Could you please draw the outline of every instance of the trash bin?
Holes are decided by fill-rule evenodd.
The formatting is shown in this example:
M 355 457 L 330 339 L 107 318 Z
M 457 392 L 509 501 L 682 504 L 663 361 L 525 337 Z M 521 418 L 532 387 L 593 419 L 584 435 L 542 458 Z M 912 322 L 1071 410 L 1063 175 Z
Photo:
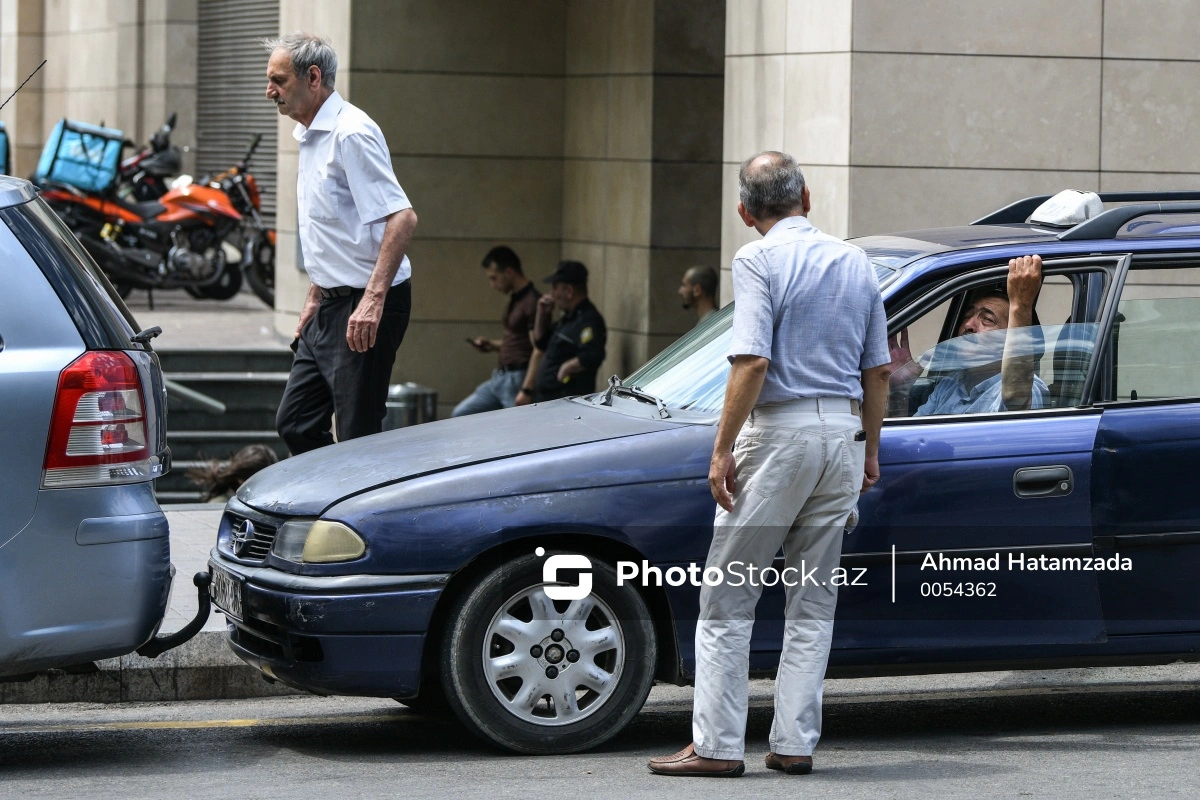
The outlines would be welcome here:
M 431 388 L 411 382 L 399 384 L 392 384 L 389 388 L 386 405 L 387 409 L 383 424 L 384 431 L 437 420 L 437 391 Z

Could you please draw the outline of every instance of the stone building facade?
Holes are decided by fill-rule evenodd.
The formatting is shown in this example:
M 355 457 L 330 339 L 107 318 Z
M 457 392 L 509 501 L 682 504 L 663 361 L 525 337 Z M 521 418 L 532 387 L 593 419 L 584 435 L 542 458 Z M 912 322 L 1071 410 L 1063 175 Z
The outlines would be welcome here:
M 477 264 L 488 247 L 506 242 L 520 253 L 532 278 L 547 275 L 560 257 L 579 258 L 592 270 L 592 296 L 610 323 L 610 356 L 602 374 L 627 373 L 691 325 L 673 292 L 685 267 L 703 263 L 723 267 L 723 301 L 730 299 L 727 269 L 734 250 L 754 235 L 735 215 L 737 162 L 759 149 L 787 149 L 807 167 L 818 227 L 844 236 L 966 222 L 1017 198 L 1062 189 L 1194 188 L 1200 169 L 1195 89 L 1200 83 L 1200 19 L 1193 0 L 618 0 L 279 0 L 280 31 L 304 29 L 330 36 L 341 54 L 338 89 L 382 124 L 398 175 L 421 219 L 412 248 L 415 305 L 412 325 L 397 362 L 396 377 L 437 387 L 445 414 L 493 365 L 464 344 L 465 336 L 497 333 L 503 301 L 488 289 Z M 195 135 L 198 0 L 0 0 L 0 91 L 6 95 L 45 56 L 51 63 L 1 114 L 14 136 L 17 174 L 28 174 L 47 132 L 59 115 L 114 124 L 144 140 L 169 109 L 180 112 L 179 143 Z M 289 120 L 278 127 L 278 329 L 290 333 L 306 286 L 297 251 L 294 194 L 296 151 Z

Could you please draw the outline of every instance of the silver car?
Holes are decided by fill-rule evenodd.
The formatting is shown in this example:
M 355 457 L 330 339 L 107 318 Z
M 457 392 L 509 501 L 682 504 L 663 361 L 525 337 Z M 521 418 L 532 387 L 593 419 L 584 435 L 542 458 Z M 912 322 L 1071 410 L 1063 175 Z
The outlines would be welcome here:
M 0 387 L 0 677 L 124 655 L 149 643 L 151 655 L 159 643 L 150 641 L 164 617 L 172 581 L 168 521 L 155 499 L 152 481 L 170 466 L 166 444 L 164 379 L 149 341 L 158 329 L 139 334 L 136 323 L 96 265 L 27 181 L 0 176 Z

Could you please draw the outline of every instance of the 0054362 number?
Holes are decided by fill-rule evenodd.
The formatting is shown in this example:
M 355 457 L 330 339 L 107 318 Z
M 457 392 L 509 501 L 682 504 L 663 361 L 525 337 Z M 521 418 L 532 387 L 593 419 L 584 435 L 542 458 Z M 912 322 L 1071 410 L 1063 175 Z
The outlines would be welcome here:
M 921 597 L 996 597 L 996 584 L 992 582 L 968 583 L 936 582 L 922 582 L 920 586 Z

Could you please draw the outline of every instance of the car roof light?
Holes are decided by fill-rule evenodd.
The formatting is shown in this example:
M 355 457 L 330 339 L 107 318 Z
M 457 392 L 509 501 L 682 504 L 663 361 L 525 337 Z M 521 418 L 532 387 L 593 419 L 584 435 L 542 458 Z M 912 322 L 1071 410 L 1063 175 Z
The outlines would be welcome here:
M 1028 220 L 1029 223 L 1058 227 L 1072 227 L 1100 215 L 1104 210 L 1103 202 L 1097 193 L 1075 190 L 1062 190 L 1036 208 Z

